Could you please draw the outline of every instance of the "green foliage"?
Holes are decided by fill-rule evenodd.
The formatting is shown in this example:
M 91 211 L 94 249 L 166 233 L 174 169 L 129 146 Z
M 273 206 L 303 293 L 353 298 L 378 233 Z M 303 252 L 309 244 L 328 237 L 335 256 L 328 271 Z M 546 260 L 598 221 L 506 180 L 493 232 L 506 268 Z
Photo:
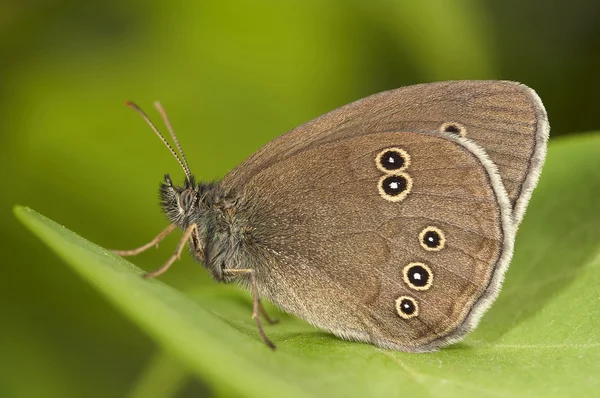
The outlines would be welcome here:
M 224 286 L 204 287 L 186 295 L 160 281 L 142 279 L 140 269 L 28 208 L 19 207 L 14 210 L 19 219 L 78 273 L 151 337 L 171 356 L 217 391 L 248 396 L 340 396 L 412 396 L 482 397 L 511 396 L 592 396 L 600 387 L 600 309 L 598 302 L 600 279 L 600 201 L 600 180 L 596 177 L 600 166 L 600 134 L 558 141 L 552 144 L 540 184 L 518 236 L 515 256 L 499 300 L 484 318 L 480 327 L 463 342 L 433 354 L 408 354 L 383 350 L 369 345 L 343 341 L 318 331 L 296 319 L 284 315 L 281 324 L 267 327 L 267 331 L 279 347 L 275 353 L 267 349 L 260 340 L 250 317 L 251 307 L 249 298 L 233 288 Z

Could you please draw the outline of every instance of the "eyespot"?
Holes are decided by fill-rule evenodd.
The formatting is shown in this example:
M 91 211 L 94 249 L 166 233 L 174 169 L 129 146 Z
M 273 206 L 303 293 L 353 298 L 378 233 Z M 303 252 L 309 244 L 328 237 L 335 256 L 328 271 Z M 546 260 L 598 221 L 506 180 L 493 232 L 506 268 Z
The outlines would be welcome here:
M 406 169 L 410 164 L 410 156 L 405 150 L 395 147 L 385 149 L 378 154 L 376 158 L 376 165 L 378 169 L 386 173 L 393 173 L 400 172 Z
M 438 228 L 433 226 L 429 226 L 423 229 L 419 235 L 419 242 L 422 248 L 428 251 L 438 251 L 444 248 L 446 240 L 443 232 Z
M 467 132 L 466 127 L 459 123 L 455 122 L 445 122 L 447 123 L 443 123 L 439 129 L 442 133 L 443 132 L 459 135 L 463 137 L 465 137 Z
M 433 274 L 430 268 L 426 264 L 417 262 L 413 262 L 404 267 L 403 272 L 403 278 L 406 284 L 412 289 L 421 291 L 426 290 L 430 288 L 433 282 Z
M 407 173 L 397 173 L 399 174 L 385 175 L 379 179 L 378 187 L 380 195 L 385 199 L 389 201 L 396 202 L 402 201 L 412 189 L 412 179 Z
M 417 302 L 414 298 L 407 296 L 401 296 L 396 299 L 395 305 L 396 303 L 396 310 L 399 316 L 405 319 L 409 319 L 418 316 L 419 312 L 419 307 Z

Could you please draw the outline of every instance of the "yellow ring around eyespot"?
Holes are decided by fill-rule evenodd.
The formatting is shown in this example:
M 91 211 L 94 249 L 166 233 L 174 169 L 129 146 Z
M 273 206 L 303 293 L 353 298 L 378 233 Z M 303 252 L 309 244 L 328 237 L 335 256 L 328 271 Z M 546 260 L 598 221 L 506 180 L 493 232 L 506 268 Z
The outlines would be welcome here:
M 405 283 L 412 289 L 420 291 L 428 290 L 432 286 L 433 280 L 433 273 L 431 269 L 425 264 L 420 262 L 412 262 L 403 268 L 403 278 Z M 412 284 L 408 276 L 408 271 L 414 266 L 420 266 L 425 269 L 428 273 L 429 278 L 427 284 L 424 286 L 417 286 Z
M 419 306 L 417 301 L 413 298 L 409 296 L 401 296 L 396 299 L 395 304 L 396 310 L 399 316 L 405 319 L 410 319 L 419 315 Z M 410 300 L 413 304 L 415 308 L 415 309 L 414 313 L 409 315 L 402 312 L 401 307 L 401 303 L 403 299 L 407 299 Z
M 419 235 L 419 242 L 422 248 L 428 251 L 438 251 L 442 250 L 445 246 L 446 240 L 444 233 L 438 228 L 434 226 L 429 226 L 423 229 Z M 426 233 L 431 231 L 436 232 L 440 238 L 440 242 L 439 246 L 433 248 L 428 246 L 424 242 L 424 238 Z
M 395 147 L 391 147 L 385 149 L 378 153 L 376 157 L 376 167 L 381 171 L 388 174 L 396 174 L 401 172 L 405 170 L 409 167 L 411 162 L 411 158 L 407 151 L 401 148 Z M 384 168 L 381 163 L 382 157 L 385 153 L 390 151 L 398 153 L 402 157 L 404 161 L 404 165 L 400 168 L 396 170 L 389 170 Z
M 399 202 L 405 199 L 412 189 L 413 183 L 412 178 L 406 173 L 400 172 L 393 174 L 389 173 L 382 176 L 379 180 L 378 185 L 378 189 L 381 196 L 385 199 L 392 202 Z M 383 188 L 383 181 L 387 178 L 392 176 L 400 176 L 405 178 L 407 183 L 406 185 L 406 189 L 399 194 L 395 196 L 390 196 L 392 195 L 387 194 Z
M 458 133 L 461 137 L 465 137 L 467 133 L 467 130 L 465 126 L 460 123 L 456 122 L 444 122 L 440 127 L 438 131 L 452 134 L 456 134 L 454 132 L 446 131 L 450 126 L 458 128 L 459 132 Z

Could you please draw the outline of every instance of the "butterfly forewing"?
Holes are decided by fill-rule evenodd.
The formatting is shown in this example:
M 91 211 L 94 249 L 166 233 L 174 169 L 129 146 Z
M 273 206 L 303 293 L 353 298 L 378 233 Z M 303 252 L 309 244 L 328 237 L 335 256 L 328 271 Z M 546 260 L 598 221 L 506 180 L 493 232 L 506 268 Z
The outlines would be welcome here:
M 300 126 L 264 146 L 233 172 L 239 179 L 246 179 L 263 169 L 304 149 L 336 140 L 384 131 L 444 131 L 473 140 L 482 148 L 496 165 L 506 189 L 514 212 L 513 217 L 517 225 L 521 220 L 534 187 L 537 182 L 545 156 L 549 127 L 546 112 L 537 94 L 531 89 L 519 83 L 504 81 L 452 81 L 409 86 L 373 95 L 339 108 Z M 435 151 L 431 149 L 430 154 L 435 156 Z

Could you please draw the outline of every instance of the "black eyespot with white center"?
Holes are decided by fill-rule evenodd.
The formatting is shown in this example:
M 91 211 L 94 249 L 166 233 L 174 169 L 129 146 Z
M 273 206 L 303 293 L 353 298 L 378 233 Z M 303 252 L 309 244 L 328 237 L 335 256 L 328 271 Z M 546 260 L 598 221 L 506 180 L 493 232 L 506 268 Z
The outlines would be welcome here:
M 380 178 L 378 186 L 380 195 L 385 199 L 394 202 L 399 202 L 406 198 L 406 197 L 412 188 L 412 179 L 407 173 L 397 173 L 399 174 L 385 175 Z
M 455 122 L 446 122 L 441 125 L 439 129 L 440 131 L 464 137 L 466 136 L 466 127 L 459 123 Z
M 378 154 L 376 158 L 376 165 L 378 169 L 388 174 L 392 173 L 400 172 L 406 169 L 410 164 L 410 157 L 408 153 L 403 149 L 395 147 L 385 149 Z
M 391 196 L 395 196 L 404 192 L 407 188 L 408 182 L 407 184 L 407 179 L 402 176 L 394 176 L 389 177 L 385 179 L 383 186 L 385 193 Z
M 405 164 L 405 160 L 399 153 L 392 151 L 386 151 L 382 156 L 380 161 L 382 167 L 386 170 L 390 171 L 397 170 L 403 168 Z
M 403 278 L 405 283 L 412 289 L 421 291 L 429 289 L 432 285 L 433 281 L 433 274 L 430 268 L 426 264 L 417 262 L 413 262 L 404 267 L 403 272 Z
M 399 316 L 405 319 L 409 319 L 418 316 L 419 312 L 419 306 L 417 302 L 414 298 L 407 296 L 401 296 L 396 299 L 396 310 Z
M 428 251 L 438 251 L 444 248 L 446 241 L 445 236 L 441 229 L 434 226 L 429 226 L 423 229 L 419 235 L 419 242 L 422 248 Z

